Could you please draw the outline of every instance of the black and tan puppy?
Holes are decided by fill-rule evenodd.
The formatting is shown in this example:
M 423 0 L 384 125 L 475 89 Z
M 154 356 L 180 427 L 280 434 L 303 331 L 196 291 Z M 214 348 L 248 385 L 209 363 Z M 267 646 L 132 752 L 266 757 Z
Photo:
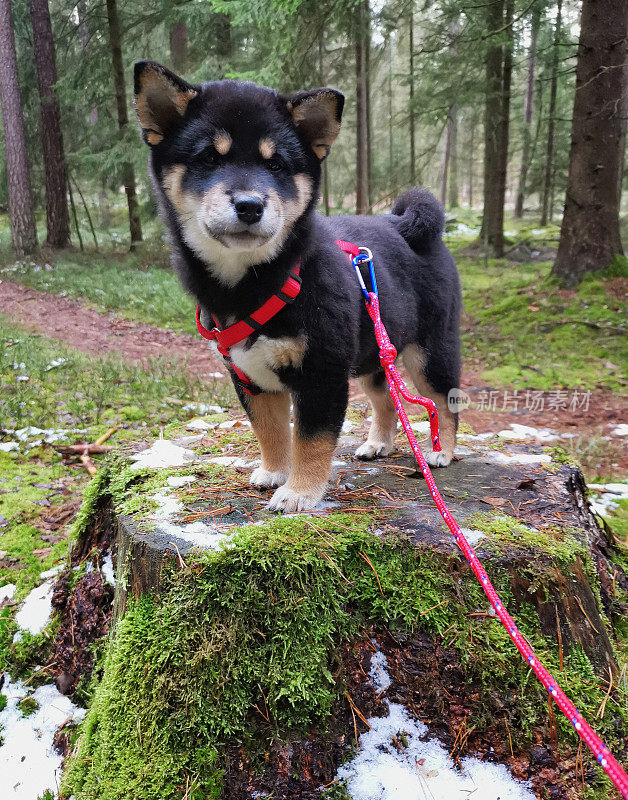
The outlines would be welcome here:
M 457 420 L 447 407 L 448 391 L 458 387 L 460 288 L 454 261 L 441 239 L 445 215 L 440 205 L 427 191 L 412 188 L 397 200 L 390 215 L 323 217 L 316 212 L 322 163 L 339 131 L 344 99 L 340 92 L 327 88 L 284 95 L 265 87 L 228 80 L 192 86 L 157 63 L 140 62 L 135 65 L 135 105 L 145 141 L 150 147 L 150 172 L 161 215 L 169 233 L 173 266 L 186 289 L 193 294 L 209 320 L 212 314 L 222 328 L 246 318 L 282 287 L 290 271 L 300 262 L 301 291 L 294 301 L 229 352 L 233 362 L 262 390 L 252 397 L 235 381 L 240 400 L 250 418 L 261 447 L 262 464 L 250 477 L 254 487 L 278 487 L 268 505 L 272 510 L 311 510 L 325 494 L 333 452 L 347 409 L 349 378 L 358 375 L 374 409 L 368 440 L 355 453 L 366 460 L 392 452 L 397 418 L 386 388 L 372 327 L 353 268 L 334 242 L 339 238 L 372 249 L 378 279 L 382 319 L 418 391 L 434 399 L 440 415 L 442 452 L 428 455 L 432 465 L 447 466 L 453 456 Z M 295 421 L 293 433 L 290 427 L 291 402 Z

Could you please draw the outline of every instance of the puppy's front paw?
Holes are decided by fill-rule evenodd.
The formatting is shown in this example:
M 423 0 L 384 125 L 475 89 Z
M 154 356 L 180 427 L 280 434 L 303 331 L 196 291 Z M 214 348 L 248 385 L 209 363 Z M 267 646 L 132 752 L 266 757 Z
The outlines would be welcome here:
M 283 485 L 287 479 L 287 474 L 279 471 L 272 472 L 261 467 L 254 469 L 250 477 L 249 484 L 260 489 L 274 488 Z
M 436 452 L 432 451 L 427 453 L 425 457 L 427 462 L 430 466 L 437 467 L 445 467 L 449 465 L 452 459 L 452 455 L 442 451 Z
M 309 511 L 313 510 L 318 502 L 322 499 L 325 491 L 325 487 L 319 490 L 310 490 L 307 492 L 297 493 L 285 485 L 278 488 L 267 505 L 267 508 L 272 511 L 282 511 L 286 513 Z
M 384 457 L 390 455 L 395 449 L 394 444 L 390 444 L 385 442 L 376 442 L 368 440 L 357 448 L 355 455 L 358 459 L 365 460 L 371 460 L 380 457 Z

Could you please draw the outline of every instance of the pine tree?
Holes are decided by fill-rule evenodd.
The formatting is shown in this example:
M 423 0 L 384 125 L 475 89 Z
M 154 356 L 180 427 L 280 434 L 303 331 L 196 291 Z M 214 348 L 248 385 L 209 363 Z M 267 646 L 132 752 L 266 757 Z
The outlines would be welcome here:
M 10 0 L 0 0 L 0 103 L 2 110 L 9 202 L 9 213 L 13 248 L 18 256 L 32 253 L 37 248 L 37 235 L 30 186 L 23 113 L 18 74 L 18 68 Z
M 628 10 L 624 0 L 583 0 L 572 127 L 568 185 L 558 251 L 552 272 L 571 286 L 579 282 L 587 272 L 605 268 L 616 254 L 622 254 L 619 218 L 621 175 L 625 126 L 626 95 L 628 91 Z
M 47 244 L 53 247 L 66 247 L 70 241 L 70 228 L 67 198 L 67 176 L 59 104 L 55 88 L 57 81 L 57 73 L 53 35 L 48 4 L 48 0 L 30 0 L 30 13 L 33 32 L 33 43 L 41 112 L 41 131 L 43 151 L 46 194 Z

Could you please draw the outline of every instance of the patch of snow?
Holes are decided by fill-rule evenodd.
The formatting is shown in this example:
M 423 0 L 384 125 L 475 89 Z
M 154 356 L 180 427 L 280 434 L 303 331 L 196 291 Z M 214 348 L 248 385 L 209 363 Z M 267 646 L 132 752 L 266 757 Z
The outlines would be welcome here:
M 31 591 L 24 600 L 20 606 L 15 616 L 15 621 L 19 626 L 21 630 L 30 632 L 33 636 L 39 634 L 47 626 L 52 614 L 52 598 L 54 581 L 52 579 L 46 581 L 42 584 Z
M 0 586 L 0 603 L 7 601 L 10 601 L 13 597 L 17 588 L 15 584 L 10 583 Z
M 628 482 L 626 483 L 588 484 L 588 488 L 596 490 L 598 493 L 589 498 L 589 501 L 592 512 L 603 517 L 609 517 L 619 506 L 618 500 L 628 499 Z
M 504 235 L 509 237 L 516 236 L 518 232 L 519 231 L 513 230 L 505 230 L 504 233 Z
M 251 427 L 250 421 L 246 420 L 228 420 L 219 424 L 218 427 L 221 429 L 229 429 L 235 427 Z
M 206 431 L 214 428 L 218 425 L 215 423 L 211 424 L 199 417 L 187 423 L 186 429 L 190 431 Z
M 15 451 L 19 450 L 19 442 L 9 442 L 7 443 L 0 443 L 0 452 L 8 452 Z
M 115 588 L 116 583 L 115 576 L 115 572 L 112 560 L 112 556 L 109 552 L 104 558 L 101 565 L 101 569 L 102 575 L 106 583 L 110 585 Z
M 53 567 L 47 570 L 40 573 L 40 578 L 44 580 L 54 577 L 60 573 L 64 569 L 62 564 Z
M 492 451 L 485 454 L 486 462 L 491 463 L 505 465 L 534 464 L 549 463 L 552 459 L 549 454 L 515 453 L 504 453 L 496 451 Z
M 219 405 L 211 405 L 193 402 L 182 407 L 182 411 L 195 411 L 200 414 L 223 413 L 227 410 Z M 209 377 L 217 377 L 219 374 L 222 378 L 222 373 L 212 373 Z
M 61 776 L 62 756 L 54 750 L 53 743 L 55 732 L 69 718 L 76 723 L 82 720 L 86 711 L 77 707 L 66 697 L 58 692 L 54 684 L 47 684 L 30 693 L 21 681 L 13 682 L 6 672 L 2 693 L 7 699 L 7 705 L 0 714 L 0 729 L 2 729 L 3 741 L 0 747 L 0 773 L 3 787 L 2 796 L 5 800 L 34 800 L 49 790 L 56 795 Z M 34 698 L 40 706 L 35 712 L 25 718 L 17 704 L 26 696 Z
M 481 539 L 486 538 L 486 534 L 481 531 L 462 527 L 460 529 L 470 545 L 474 547 Z
M 134 462 L 132 469 L 153 468 L 165 468 L 183 466 L 196 458 L 192 451 L 181 447 L 166 439 L 158 439 L 147 449 L 130 457 Z
M 538 439 L 542 441 L 549 441 L 558 438 L 558 434 L 550 429 L 540 429 L 520 424 L 514 423 L 510 425 L 510 429 L 506 429 L 498 432 L 497 436 L 504 439 L 513 440 Z
M 251 466 L 253 462 L 250 462 L 243 458 L 232 456 L 215 456 L 206 460 L 210 463 L 222 466 L 232 467 L 234 468 Z
M 353 800 L 424 800 L 428 797 L 443 800 L 507 800 L 535 800 L 528 782 L 517 782 L 504 765 L 484 762 L 474 758 L 466 758 L 461 761 L 462 770 L 455 769 L 446 748 L 438 740 L 426 738 L 427 726 L 411 717 L 403 705 L 385 700 L 389 710 L 387 717 L 373 717 L 368 720 L 370 729 L 359 737 L 359 752 L 354 759 L 339 768 L 335 777 L 346 782 L 348 792 Z M 385 669 L 387 663 L 384 654 L 379 651 L 372 656 L 370 676 L 376 689 L 389 685 L 390 679 Z M 403 747 L 398 741 L 403 733 Z
M 216 549 L 223 542 L 229 541 L 234 533 L 223 533 L 215 526 L 199 521 L 186 524 L 171 521 L 175 516 L 184 510 L 182 502 L 170 493 L 158 492 L 154 498 L 158 506 L 152 517 L 159 525 L 159 529 L 164 533 L 203 548 Z
M 424 434 L 430 434 L 430 426 L 429 421 L 423 421 L 411 423 L 411 427 L 415 433 Z
M 348 464 L 349 463 L 341 459 L 337 459 L 337 460 L 332 461 L 332 466 L 334 467 L 347 466 Z
M 55 359 L 48 364 L 44 369 L 44 371 L 49 371 L 62 365 L 68 361 L 68 359 L 60 357 L 60 358 Z
M 351 421 L 347 420 L 345 420 L 342 425 L 341 432 L 344 433 L 348 433 L 354 429 L 355 425 Z
M 186 475 L 182 476 L 171 476 L 167 478 L 166 482 L 168 486 L 175 488 L 179 488 L 185 485 L 188 485 L 197 480 L 197 477 L 193 475 Z
M 492 438 L 495 434 L 492 432 L 486 432 L 478 434 L 458 434 L 456 438 L 473 441 L 483 441 L 487 439 Z
M 443 237 L 448 237 L 458 235 L 465 235 L 474 236 L 479 234 L 480 230 L 479 228 L 474 228 L 470 227 L 464 223 L 460 223 L 453 229 L 445 232 Z
M 628 436 L 628 423 L 621 423 L 610 431 L 611 435 L 623 437 L 624 436 Z
M 390 686 L 392 682 L 387 670 L 388 663 L 385 654 L 379 649 L 371 656 L 371 663 L 369 672 L 369 676 L 372 684 L 378 693 L 386 691 Z
M 529 232 L 534 236 L 542 236 L 546 234 L 548 232 L 544 229 L 533 229 Z

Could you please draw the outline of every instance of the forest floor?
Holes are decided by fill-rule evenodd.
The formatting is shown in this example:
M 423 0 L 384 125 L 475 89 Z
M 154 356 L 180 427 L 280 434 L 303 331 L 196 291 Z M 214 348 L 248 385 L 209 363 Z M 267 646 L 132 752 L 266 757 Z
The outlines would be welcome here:
M 222 367 L 206 345 L 195 337 L 194 306 L 167 267 L 165 244 L 155 237 L 139 252 L 41 252 L 36 259 L 14 262 L 0 243 L 0 382 L 3 390 L 0 405 L 0 674 L 11 662 L 13 679 L 21 678 L 15 664 L 29 665 L 41 653 L 41 633 L 35 624 L 17 645 L 12 642 L 14 616 L 24 599 L 67 559 L 70 525 L 77 512 L 88 476 L 80 460 L 57 449 L 61 445 L 90 442 L 115 427 L 107 445 L 148 444 L 174 421 L 184 423 L 216 406 L 233 410 L 236 399 Z M 590 483 L 624 482 L 628 476 L 626 441 L 626 394 L 623 310 L 627 299 L 628 277 L 617 268 L 589 278 L 576 290 L 563 290 L 550 278 L 551 249 L 535 241 L 555 238 L 555 229 L 519 229 L 513 237 L 510 258 L 485 261 L 473 246 L 473 229 L 455 222 L 447 240 L 454 253 L 461 273 L 465 310 L 462 322 L 464 368 L 462 384 L 472 403 L 461 415 L 464 433 L 503 432 L 504 438 L 529 437 L 555 448 L 558 441 L 566 457 L 579 460 Z M 628 498 L 607 507 L 607 521 L 620 536 L 628 534 Z M 361 400 L 356 383 L 352 399 Z

